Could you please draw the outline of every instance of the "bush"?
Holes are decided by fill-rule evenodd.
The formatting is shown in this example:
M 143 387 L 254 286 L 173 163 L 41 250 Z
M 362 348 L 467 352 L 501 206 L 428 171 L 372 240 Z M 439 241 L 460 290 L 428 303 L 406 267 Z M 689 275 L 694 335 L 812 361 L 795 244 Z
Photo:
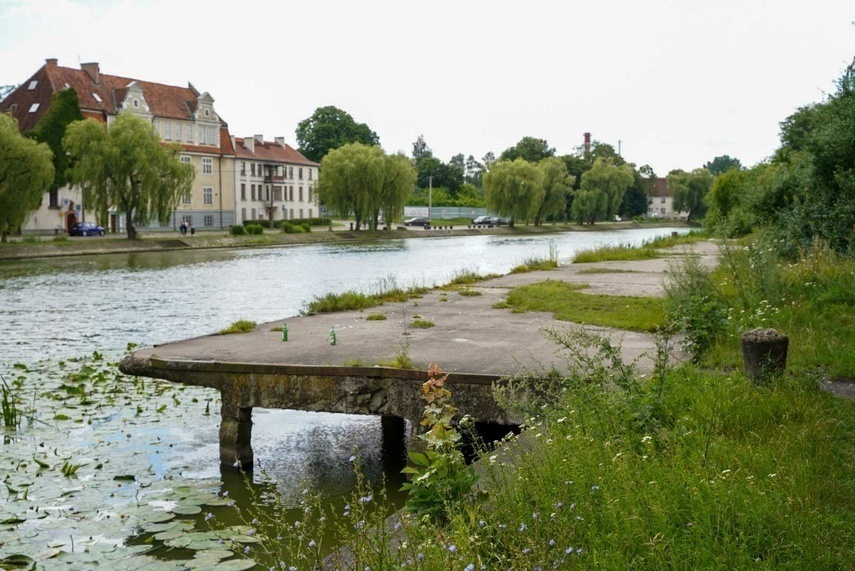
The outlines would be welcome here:
M 302 222 L 300 225 L 304 232 L 308 233 L 311 232 L 311 225 L 307 222 Z
M 246 234 L 247 233 L 245 227 L 241 225 L 234 225 L 230 227 L 230 234 L 234 236 L 241 236 Z
M 295 224 L 289 221 L 282 221 L 282 228 L 284 233 L 293 234 L 302 233 L 306 231 L 302 226 L 295 225 Z
M 270 221 L 266 219 L 260 219 L 256 220 L 252 220 L 244 221 L 244 226 L 248 226 L 255 225 L 259 226 L 263 228 L 270 228 L 271 226 Z
M 264 231 L 263 225 L 258 224 L 245 224 L 246 234 L 255 235 L 262 235 Z

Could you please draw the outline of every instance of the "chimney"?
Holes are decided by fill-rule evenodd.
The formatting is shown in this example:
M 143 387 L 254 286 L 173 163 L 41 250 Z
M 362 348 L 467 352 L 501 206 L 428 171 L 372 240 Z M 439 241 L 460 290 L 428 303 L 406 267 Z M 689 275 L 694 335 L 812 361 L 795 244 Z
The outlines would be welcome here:
M 84 71 L 89 75 L 93 82 L 97 84 L 100 83 L 100 74 L 99 63 L 95 62 L 91 63 L 82 63 L 80 68 Z
M 276 144 L 280 145 L 284 149 L 286 145 L 284 137 L 275 137 L 274 139 Z
M 584 146 L 585 152 L 586 154 L 590 153 L 591 143 L 591 133 L 589 132 L 585 132 L 584 135 Z
M 57 66 L 58 62 L 58 58 L 47 58 L 45 61 L 47 66 L 53 67 Z
M 254 154 L 255 139 L 252 137 L 245 137 L 244 140 L 244 147 L 248 149 L 250 152 Z
M 261 134 L 256 134 L 255 136 L 254 134 L 255 144 L 262 145 L 264 144 L 264 142 L 263 135 Z

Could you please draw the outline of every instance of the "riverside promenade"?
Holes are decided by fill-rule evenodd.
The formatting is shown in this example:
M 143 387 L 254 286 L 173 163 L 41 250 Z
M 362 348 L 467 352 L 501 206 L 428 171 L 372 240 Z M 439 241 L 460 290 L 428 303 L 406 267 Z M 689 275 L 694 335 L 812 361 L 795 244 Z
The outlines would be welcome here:
M 555 345 L 545 338 L 543 328 L 565 329 L 579 325 L 554 319 L 551 313 L 535 312 L 517 313 L 492 307 L 515 287 L 549 279 L 589 285 L 580 292 L 621 296 L 663 296 L 663 284 L 671 257 L 699 254 L 705 264 L 714 265 L 719 250 L 713 243 L 705 242 L 668 249 L 663 257 L 650 260 L 563 265 L 554 270 L 512 274 L 476 283 L 468 288 L 481 294 L 461 297 L 458 291 L 435 289 L 406 302 L 388 303 L 363 311 L 348 311 L 282 319 L 258 325 L 251 333 L 226 335 L 211 335 L 138 350 L 124 360 L 119 368 L 125 373 L 214 388 L 221 392 L 220 459 L 225 467 L 239 461 L 244 468 L 252 466 L 251 419 L 252 407 L 277 408 L 389 416 L 407 419 L 416 428 L 423 409 L 419 390 L 430 364 L 437 364 L 449 375 L 448 382 L 460 414 L 468 414 L 477 422 L 505 424 L 519 423 L 493 401 L 491 384 L 501 376 L 524 372 L 567 368 Z M 655 347 L 652 335 L 591 326 L 620 346 L 625 362 L 636 361 L 642 371 L 651 369 Z M 415 369 L 398 369 L 387 364 L 404 354 L 415 364 Z M 435 326 L 425 329 L 412 327 L 414 318 L 432 322 Z M 580 273 L 593 267 L 621 273 Z M 386 320 L 367 320 L 369 314 L 384 314 Z M 288 342 L 282 341 L 282 324 L 288 327 Z M 335 346 L 330 343 L 331 331 L 335 331 Z

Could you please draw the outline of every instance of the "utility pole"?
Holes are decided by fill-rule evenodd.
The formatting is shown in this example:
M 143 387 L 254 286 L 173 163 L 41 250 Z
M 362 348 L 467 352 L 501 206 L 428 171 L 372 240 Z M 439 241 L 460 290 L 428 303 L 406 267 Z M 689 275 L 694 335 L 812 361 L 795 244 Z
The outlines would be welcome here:
M 432 206 L 432 175 L 430 175 L 429 178 L 429 205 L 428 220 L 431 220 Z
M 618 143 L 618 156 L 621 156 L 621 144 L 622 142 L 619 138 Z

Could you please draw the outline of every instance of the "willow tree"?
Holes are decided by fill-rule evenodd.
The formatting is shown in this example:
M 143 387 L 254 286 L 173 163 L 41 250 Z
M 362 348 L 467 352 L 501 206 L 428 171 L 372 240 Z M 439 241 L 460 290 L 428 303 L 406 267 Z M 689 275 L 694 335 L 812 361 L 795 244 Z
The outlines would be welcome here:
M 566 206 L 566 200 L 572 184 L 565 162 L 561 159 L 556 157 L 550 157 L 539 162 L 537 166 L 541 174 L 542 195 L 534 217 L 534 225 L 539 226 L 544 218 L 563 212 Z
M 514 220 L 528 220 L 533 216 L 541 202 L 543 191 L 541 183 L 541 173 L 535 164 L 520 158 L 510 161 L 500 161 L 494 164 L 489 171 L 485 174 L 483 179 L 487 209 L 501 216 L 511 218 L 511 226 Z
M 152 125 L 144 119 L 129 113 L 120 113 L 109 126 L 92 120 L 77 121 L 68 126 L 63 144 L 70 154 L 74 164 L 70 171 L 72 182 L 82 188 L 84 202 L 95 210 L 99 220 L 103 221 L 111 208 L 125 217 L 128 239 L 137 238 L 136 226 L 144 226 L 155 220 L 167 224 L 181 197 L 191 189 L 194 173 L 192 165 L 180 163 L 180 145 L 164 146 Z
M 689 173 L 682 171 L 674 171 L 668 174 L 666 180 L 667 187 L 672 193 L 674 210 L 678 212 L 688 212 L 687 220 L 691 221 L 703 217 L 706 211 L 707 204 L 705 199 L 713 184 L 715 177 L 705 168 L 698 168 Z
M 50 189 L 50 206 L 58 206 L 58 189 L 65 186 L 69 183 L 70 157 L 62 143 L 67 127 L 73 122 L 83 120 L 76 91 L 72 88 L 68 88 L 53 94 L 50 106 L 45 114 L 27 136 L 39 142 L 46 143 L 53 153 L 54 179 Z
M 8 234 L 17 231 L 31 212 L 39 207 L 44 192 L 49 189 L 54 177 L 54 168 L 52 162 L 52 153 L 48 145 L 25 138 L 20 134 L 17 121 L 9 115 L 0 114 L 0 241 L 6 242 Z
M 597 158 L 590 169 L 581 175 L 580 190 L 600 195 L 592 203 L 597 205 L 598 211 L 595 217 L 588 217 L 592 225 L 596 217 L 611 219 L 618 211 L 626 191 L 634 183 L 634 172 L 632 167 L 627 164 L 616 165 L 611 158 Z
M 379 147 L 366 145 L 359 143 L 350 143 L 328 152 L 321 161 L 320 176 L 318 184 L 318 200 L 340 216 L 354 215 L 356 219 L 356 229 L 359 230 L 363 221 L 367 220 L 377 206 L 385 177 L 385 155 Z
M 403 217 L 404 209 L 416 180 L 416 172 L 408 158 L 402 154 L 387 155 L 384 160 L 384 171 L 383 182 L 378 200 L 370 222 L 376 228 L 380 211 L 382 213 L 386 223 L 390 225 Z

